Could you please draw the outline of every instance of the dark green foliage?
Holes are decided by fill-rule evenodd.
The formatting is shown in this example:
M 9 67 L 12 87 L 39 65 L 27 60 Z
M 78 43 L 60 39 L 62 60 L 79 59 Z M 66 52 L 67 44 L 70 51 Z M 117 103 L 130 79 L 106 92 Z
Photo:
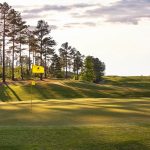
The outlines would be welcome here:
M 83 80 L 87 81 L 92 82 L 94 78 L 94 70 L 93 57 L 91 56 L 87 56 L 84 61 L 84 70 L 82 72 L 82 80 Z
M 12 72 L 12 80 L 14 80 L 14 63 L 15 59 L 14 56 L 15 58 L 15 53 L 16 53 L 20 52 L 17 50 L 17 45 L 18 41 L 16 37 L 17 37 L 19 29 L 19 28 L 18 24 L 21 18 L 20 14 L 13 9 L 11 9 L 9 19 L 9 21 L 8 21 L 10 25 L 8 26 L 10 26 L 10 30 L 8 31 L 10 31 L 8 35 L 9 38 L 10 36 L 9 43 L 12 43 L 10 47 L 9 48 L 12 54 L 12 68 L 11 66 Z
M 39 48 L 40 57 L 41 61 L 40 59 L 40 65 L 43 65 L 42 60 L 42 56 L 44 52 L 43 45 L 44 47 L 43 43 L 44 45 L 43 41 L 46 35 L 47 36 L 50 32 L 50 31 L 48 23 L 43 20 L 39 20 L 37 24 L 36 29 L 34 32 L 34 33 L 37 37 L 39 44 L 40 50 Z
M 44 53 L 44 41 L 43 41 L 46 36 L 48 36 L 48 35 L 50 32 L 49 26 L 47 22 L 43 20 L 39 20 L 37 24 L 36 29 L 34 32 L 35 35 L 37 36 L 39 48 L 41 49 L 39 49 L 40 59 L 40 65 L 43 66 L 44 66 L 43 59 L 42 57 Z M 42 80 L 42 75 L 41 73 L 40 79 Z
M 43 47 L 44 51 L 43 55 L 45 58 L 44 57 L 45 62 L 44 60 L 45 74 L 45 78 L 47 78 L 48 69 L 47 65 L 47 61 L 51 59 L 49 58 L 53 55 L 54 55 L 55 52 L 53 48 L 56 44 L 56 42 L 50 37 L 45 37 L 43 40 Z
M 22 45 L 27 44 L 27 33 L 26 35 L 27 31 L 27 26 L 25 21 L 22 21 L 22 20 L 21 16 L 18 21 L 18 25 L 19 27 L 18 31 L 19 37 L 18 36 L 17 40 L 19 43 L 19 62 L 21 69 L 21 73 L 20 71 L 21 75 L 21 79 L 23 80 L 24 79 L 23 68 L 23 60 L 24 56 L 22 56 L 22 51 L 23 53 L 24 48 L 22 48 Z
M 103 74 L 104 76 L 105 64 L 102 62 L 97 58 L 95 58 L 91 56 L 87 56 L 85 59 L 84 63 L 84 67 L 82 71 L 81 78 L 83 80 L 91 82 L 99 83 L 101 81 Z
M 75 79 L 78 80 L 79 78 L 79 71 L 83 66 L 83 60 L 84 56 L 78 51 L 75 50 L 74 52 L 73 65 L 73 71 L 76 72 Z
M 71 45 L 70 47 L 67 41 L 66 43 L 64 43 L 62 44 L 60 50 L 59 48 L 59 52 L 61 60 L 61 64 L 63 69 L 65 68 L 65 78 L 69 77 L 68 76 L 67 74 L 68 72 L 68 64 L 70 57 Z
M 94 66 L 93 64 L 94 72 L 94 80 L 92 80 L 96 83 L 98 83 L 102 80 L 102 76 L 104 76 L 105 66 L 106 65 L 97 58 L 93 58 L 93 62 Z
M 50 68 L 51 73 L 53 76 L 54 77 L 59 78 L 63 78 L 63 74 L 61 70 L 61 62 L 60 57 L 56 54 L 54 54 L 52 58 L 52 62 Z

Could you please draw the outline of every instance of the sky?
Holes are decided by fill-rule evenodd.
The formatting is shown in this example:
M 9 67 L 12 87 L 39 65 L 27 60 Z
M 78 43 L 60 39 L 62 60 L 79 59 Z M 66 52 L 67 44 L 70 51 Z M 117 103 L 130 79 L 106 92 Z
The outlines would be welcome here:
M 37 21 L 42 19 L 48 22 L 51 27 L 51 36 L 55 39 L 58 44 L 57 47 L 59 48 L 63 42 L 68 42 L 73 47 L 80 51 L 83 55 L 91 55 L 98 58 L 106 64 L 106 75 L 120 75 L 125 76 L 146 75 L 150 75 L 150 0 L 35 0 L 29 0 L 25 1 L 17 0 L 5 0 L 8 4 L 21 13 L 24 20 L 27 21 L 27 24 L 34 27 L 37 23 Z M 0 0 L 0 4 L 4 2 L 3 0 Z

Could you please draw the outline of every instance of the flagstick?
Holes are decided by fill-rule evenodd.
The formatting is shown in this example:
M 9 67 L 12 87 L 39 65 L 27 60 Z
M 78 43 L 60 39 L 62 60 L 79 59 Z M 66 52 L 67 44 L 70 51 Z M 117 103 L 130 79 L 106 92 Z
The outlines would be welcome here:
M 30 90 L 31 98 L 31 113 L 32 111 L 32 86 L 33 86 L 31 82 L 31 92 Z
M 40 66 L 32 65 L 32 74 L 36 75 L 34 74 L 38 73 L 36 74 L 40 74 L 44 73 L 44 67 Z M 33 108 L 32 104 L 33 106 L 32 102 L 32 98 L 33 86 L 35 86 L 35 81 L 33 76 L 33 81 L 31 83 L 31 88 L 30 92 L 31 96 L 30 99 L 31 97 L 31 113 L 32 111 L 32 106 Z

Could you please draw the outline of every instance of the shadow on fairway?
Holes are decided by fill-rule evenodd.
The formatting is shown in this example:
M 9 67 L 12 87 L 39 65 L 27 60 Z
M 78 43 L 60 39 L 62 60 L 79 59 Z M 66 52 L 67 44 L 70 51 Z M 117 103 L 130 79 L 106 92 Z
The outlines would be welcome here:
M 114 150 L 149 150 L 150 147 L 148 147 L 145 145 L 137 141 L 132 140 L 134 141 L 130 140 L 132 141 L 128 141 L 117 143 L 112 143 L 113 146 L 114 144 L 113 148 L 114 146 Z
M 4 104 L 1 106 L 0 113 L 0 124 L 6 126 L 10 124 L 13 125 L 49 125 L 77 125 L 98 124 L 111 122 L 114 123 L 118 122 L 119 123 L 126 123 L 130 122 L 131 124 L 134 123 L 140 124 L 141 122 L 146 124 L 149 123 L 150 112 L 149 114 L 150 103 L 149 100 L 144 100 L 144 99 L 140 101 L 136 100 L 123 100 L 125 101 L 118 99 L 119 100 L 109 99 L 93 99 L 89 100 L 83 99 L 82 101 L 80 100 L 73 99 L 71 100 L 59 100 L 55 100 L 44 102 L 39 102 L 41 101 L 35 102 L 33 103 L 32 107 L 34 111 L 31 113 L 31 106 L 29 102 L 23 103 L 16 103 Z
M 57 99 L 61 99 L 84 98 L 121 98 L 119 99 L 128 98 L 137 98 L 150 97 L 150 78 L 148 77 L 143 77 L 145 78 L 139 77 L 105 77 L 104 82 L 104 83 L 97 84 L 86 82 L 78 81 L 66 80 L 62 81 L 60 80 L 56 82 L 55 80 L 39 81 L 38 80 L 36 85 L 32 87 L 32 94 L 31 91 L 31 82 L 27 81 L 17 82 L 11 82 L 7 84 L 7 87 L 3 85 L 3 86 L 0 87 L 0 100 L 3 101 L 13 101 L 30 100 L 32 96 L 33 101 L 34 100 L 38 100 Z
M 22 100 L 11 87 L 10 87 L 7 83 L 6 86 L 12 93 L 16 98 L 18 101 L 22 101 Z
M 7 91 L 7 86 L 6 88 L 5 84 L 0 84 L 0 101 L 7 102 L 5 101 L 10 101 L 11 99 L 11 98 L 8 92 Z

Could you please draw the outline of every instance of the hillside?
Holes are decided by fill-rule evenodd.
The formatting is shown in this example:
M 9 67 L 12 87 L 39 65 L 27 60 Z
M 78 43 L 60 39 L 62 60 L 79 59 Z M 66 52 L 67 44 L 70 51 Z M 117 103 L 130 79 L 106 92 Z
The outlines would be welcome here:
M 36 85 L 31 89 L 31 81 L 9 82 L 5 85 L 1 83 L 0 86 L 0 101 L 24 101 L 32 99 L 34 100 L 59 99 L 63 99 L 84 98 L 133 98 L 146 97 L 150 97 L 150 77 L 146 77 L 142 76 L 138 77 L 123 77 L 111 76 L 109 77 L 105 77 L 103 82 L 99 84 L 70 80 L 52 80 L 36 81 Z

